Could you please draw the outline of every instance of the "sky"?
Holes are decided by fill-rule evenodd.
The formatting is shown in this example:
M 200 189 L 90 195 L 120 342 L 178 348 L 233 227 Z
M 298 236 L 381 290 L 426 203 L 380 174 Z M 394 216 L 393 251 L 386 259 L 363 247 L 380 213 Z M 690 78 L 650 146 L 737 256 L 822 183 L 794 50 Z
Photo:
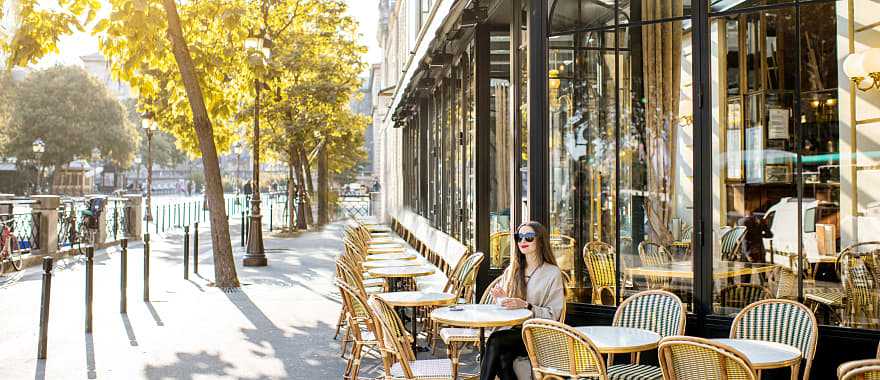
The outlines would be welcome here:
M 376 33 L 378 21 L 378 5 L 377 0 L 345 0 L 349 7 L 347 12 L 358 21 L 359 25 L 360 42 L 368 48 L 368 52 L 365 57 L 366 63 L 376 63 L 381 61 L 382 55 L 376 39 Z M 79 57 L 91 54 L 98 51 L 97 39 L 87 33 L 78 33 L 62 38 L 59 45 L 59 53 L 47 56 L 36 65 L 40 67 L 52 66 L 57 64 L 70 65 L 81 65 Z

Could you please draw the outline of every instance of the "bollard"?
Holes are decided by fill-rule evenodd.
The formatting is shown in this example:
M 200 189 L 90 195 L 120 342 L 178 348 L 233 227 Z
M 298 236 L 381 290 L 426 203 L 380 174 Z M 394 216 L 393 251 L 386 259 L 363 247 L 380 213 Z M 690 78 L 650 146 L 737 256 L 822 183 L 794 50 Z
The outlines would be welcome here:
M 155 233 L 158 234 L 159 232 L 159 224 L 155 221 L 157 220 L 153 220 L 154 224 Z M 157 204 L 156 209 L 156 213 L 153 215 L 158 216 L 159 216 L 159 208 Z M 147 235 L 149 233 L 148 228 L 146 231 Z
M 198 273 L 198 267 L 199 245 L 199 222 L 194 222 L 193 245 L 193 273 Z
M 272 201 L 270 196 L 270 202 L 268 202 L 269 214 L 269 231 L 271 232 L 273 228 L 273 213 L 274 205 Z
M 85 286 L 85 333 L 92 333 L 92 315 L 93 293 L 93 275 L 94 253 L 94 246 L 89 246 L 86 251 Z
M 188 279 L 189 267 L 189 225 L 185 226 L 184 227 L 183 255 L 184 267 L 184 279 Z
M 40 315 L 39 335 L 37 359 L 46 359 L 47 349 L 47 344 L 48 324 L 50 303 L 51 287 L 51 281 L 53 265 L 53 257 L 43 257 L 42 292 Z
M 246 224 L 245 213 L 243 210 L 241 213 L 241 246 L 245 248 L 245 244 Z
M 127 313 L 127 264 L 128 242 L 128 238 L 122 238 L 120 244 L 121 242 L 121 252 L 120 259 L 121 257 L 120 278 L 120 313 L 124 314 Z
M 150 262 L 149 258 L 150 254 L 150 236 L 147 232 L 144 236 L 144 249 L 143 282 L 143 298 L 144 302 L 149 302 L 150 297 L 149 292 L 149 278 L 150 272 L 149 270 Z
M 175 220 L 174 227 L 176 227 L 176 228 L 181 226 L 180 208 L 180 204 L 175 204 Z

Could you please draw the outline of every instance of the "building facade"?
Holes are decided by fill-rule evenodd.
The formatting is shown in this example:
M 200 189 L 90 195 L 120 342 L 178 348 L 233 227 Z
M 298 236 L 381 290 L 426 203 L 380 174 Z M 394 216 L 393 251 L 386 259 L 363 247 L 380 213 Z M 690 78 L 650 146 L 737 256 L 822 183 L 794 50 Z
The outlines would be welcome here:
M 479 274 L 480 290 L 507 265 L 512 231 L 523 220 L 536 220 L 548 226 L 557 263 L 569 276 L 569 321 L 575 325 L 609 323 L 616 305 L 637 291 L 664 288 L 677 294 L 689 308 L 688 334 L 712 337 L 727 336 L 732 316 L 746 304 L 765 298 L 786 298 L 802 302 L 814 311 L 821 328 L 813 379 L 833 378 L 836 366 L 845 360 L 873 357 L 880 337 L 880 268 L 874 264 L 880 249 L 880 37 L 880 4 L 867 0 L 701 1 L 473 0 L 401 1 L 382 3 L 389 11 L 383 41 L 387 105 L 377 101 L 377 152 L 388 222 L 405 213 L 418 213 L 434 228 L 489 256 Z

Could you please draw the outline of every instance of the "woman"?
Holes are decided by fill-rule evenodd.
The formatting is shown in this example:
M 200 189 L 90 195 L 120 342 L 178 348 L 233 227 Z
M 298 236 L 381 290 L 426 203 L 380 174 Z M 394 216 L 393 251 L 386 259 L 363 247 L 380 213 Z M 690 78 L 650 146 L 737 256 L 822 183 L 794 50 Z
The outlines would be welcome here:
M 547 230 L 542 224 L 532 221 L 520 224 L 514 237 L 516 248 L 508 268 L 502 273 L 502 278 L 494 288 L 490 290 L 494 298 L 500 301 L 501 306 L 508 309 L 530 309 L 535 317 L 559 321 L 565 300 L 562 276 L 550 248 Z M 497 375 L 502 380 L 517 380 L 512 364 L 517 357 L 527 356 L 520 328 L 496 330 L 488 339 L 481 363 L 480 380 L 494 380 Z

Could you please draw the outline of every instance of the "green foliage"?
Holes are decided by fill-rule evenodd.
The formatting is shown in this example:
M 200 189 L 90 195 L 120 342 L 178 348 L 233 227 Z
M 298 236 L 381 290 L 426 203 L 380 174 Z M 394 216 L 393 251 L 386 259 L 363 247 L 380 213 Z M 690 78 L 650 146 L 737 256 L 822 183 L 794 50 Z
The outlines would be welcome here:
M 122 167 L 128 167 L 138 149 L 139 139 L 136 129 L 128 120 L 121 104 L 111 96 L 105 87 L 97 83 L 81 69 L 76 67 L 55 67 L 33 72 L 22 82 L 16 86 L 5 154 L 28 160 L 33 160 L 32 144 L 38 137 L 45 142 L 45 152 L 41 159 L 43 166 L 56 166 L 63 165 L 77 158 L 86 158 L 92 156 L 92 150 L 96 148 L 101 152 L 101 156 Z

